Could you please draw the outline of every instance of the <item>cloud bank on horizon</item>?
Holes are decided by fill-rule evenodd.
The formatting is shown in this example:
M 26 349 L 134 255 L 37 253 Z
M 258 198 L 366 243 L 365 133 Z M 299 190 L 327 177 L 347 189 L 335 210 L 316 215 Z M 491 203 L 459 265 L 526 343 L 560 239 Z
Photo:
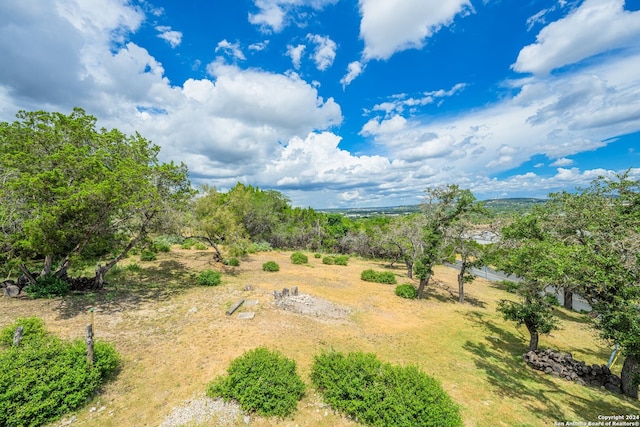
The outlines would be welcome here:
M 297 206 L 329 207 L 413 204 L 421 201 L 426 187 L 452 183 L 471 189 L 479 199 L 502 197 L 545 197 L 548 193 L 587 185 L 596 177 L 630 170 L 633 176 L 640 179 L 640 2 L 636 0 L 542 0 L 525 4 L 487 0 L 254 0 L 248 9 L 246 2 L 143 0 L 14 0 L 0 3 L 0 121 L 13 121 L 18 109 L 69 112 L 75 105 L 98 117 L 99 125 L 141 134 L 162 147 L 161 159 L 187 163 L 194 185 L 206 183 L 225 190 L 240 182 L 281 191 Z

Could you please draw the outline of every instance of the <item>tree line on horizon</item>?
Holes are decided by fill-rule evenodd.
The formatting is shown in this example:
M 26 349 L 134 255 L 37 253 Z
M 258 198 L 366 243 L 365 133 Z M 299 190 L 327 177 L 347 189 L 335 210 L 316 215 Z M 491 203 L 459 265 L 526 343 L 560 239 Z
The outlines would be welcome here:
M 239 183 L 225 193 L 207 185 L 197 191 L 189 183 L 187 165 L 158 161 L 159 148 L 138 134 L 126 135 L 116 129 L 96 129 L 96 119 L 77 108 L 70 114 L 20 111 L 14 123 L 0 122 L 0 259 L 7 278 L 22 274 L 33 287 L 53 276 L 62 280 L 92 264 L 96 268 L 91 288 L 103 289 L 107 272 L 136 248 L 152 246 L 154 237 L 164 234 L 196 239 L 212 247 L 216 261 L 222 262 L 229 256 L 244 256 L 255 243 L 267 247 L 355 255 L 404 265 L 408 277 L 414 279 L 419 299 L 425 296 L 435 265 L 458 260 L 460 267 L 458 278 L 460 303 L 464 303 L 464 285 L 473 279 L 472 266 L 489 265 L 522 278 L 515 300 L 503 300 L 498 307 L 504 317 L 526 327 L 530 335 L 530 349 L 537 349 L 539 335 L 551 332 L 557 325 L 553 305 L 545 291 L 551 286 L 564 289 L 565 304 L 575 291 L 585 298 L 598 314 L 595 322 L 603 339 L 619 344 L 625 355 L 622 378 L 626 394 L 637 397 L 640 343 L 640 183 L 630 178 L 628 172 L 611 179 L 597 178 L 588 189 L 552 194 L 525 214 L 492 216 L 470 191 L 451 184 L 426 189 L 420 212 L 396 216 L 348 217 L 339 213 L 294 207 L 282 193 Z M 501 237 L 498 243 L 483 246 L 473 240 L 476 230 L 489 227 Z

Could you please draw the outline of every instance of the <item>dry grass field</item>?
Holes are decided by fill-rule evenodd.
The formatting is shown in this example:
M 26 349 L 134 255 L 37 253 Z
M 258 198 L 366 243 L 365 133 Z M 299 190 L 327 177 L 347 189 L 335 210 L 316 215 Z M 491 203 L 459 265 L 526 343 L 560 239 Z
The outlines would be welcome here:
M 86 407 L 54 425 L 95 426 L 161 426 L 176 408 L 186 407 L 202 398 L 209 382 L 225 372 L 231 360 L 260 345 L 277 350 L 296 361 L 301 375 L 309 386 L 294 418 L 281 420 L 238 415 L 230 425 L 277 426 L 358 426 L 326 407 L 308 381 L 313 355 L 323 350 L 375 352 L 382 361 L 400 364 L 416 364 L 440 381 L 447 392 L 461 405 L 466 426 L 545 426 L 560 422 L 597 422 L 599 415 L 640 414 L 640 403 L 599 389 L 583 387 L 534 371 L 524 365 L 521 356 L 528 344 L 527 331 L 502 320 L 495 309 L 498 300 L 514 296 L 481 278 L 467 286 L 467 304 L 458 305 L 455 271 L 444 267 L 438 268 L 426 300 L 404 300 L 394 295 L 394 286 L 360 281 L 360 271 L 369 268 L 385 270 L 383 263 L 352 258 L 348 266 L 324 265 L 309 253 L 309 265 L 292 265 L 288 252 L 264 252 L 242 259 L 240 267 L 224 267 L 222 285 L 215 287 L 197 287 L 195 277 L 202 270 L 217 267 L 211 263 L 211 252 L 176 249 L 158 256 L 158 261 L 144 262 L 132 259 L 122 261 L 122 267 L 134 261 L 143 268 L 139 272 L 124 268 L 110 280 L 110 285 L 104 292 L 50 300 L 0 298 L 0 328 L 20 317 L 38 316 L 44 319 L 49 330 L 67 339 L 82 338 L 85 325 L 91 321 L 90 308 L 94 308 L 94 328 L 97 338 L 113 342 L 123 358 L 119 374 Z M 558 309 L 563 329 L 541 339 L 541 348 L 551 347 L 572 353 L 574 358 L 591 363 L 606 364 L 610 349 L 598 340 L 585 315 Z M 273 290 L 297 286 L 302 296 L 283 308 L 274 303 Z M 240 298 L 259 301 L 254 307 L 244 305 L 230 317 L 224 312 Z M 281 270 L 274 273 L 262 272 L 261 265 L 270 259 L 279 263 Z M 222 425 L 221 417 L 202 422 L 190 421 L 187 426 Z M 253 320 L 240 320 L 237 313 L 255 311 Z M 394 270 L 400 283 L 408 282 L 404 269 Z M 619 374 L 620 360 L 612 370 Z

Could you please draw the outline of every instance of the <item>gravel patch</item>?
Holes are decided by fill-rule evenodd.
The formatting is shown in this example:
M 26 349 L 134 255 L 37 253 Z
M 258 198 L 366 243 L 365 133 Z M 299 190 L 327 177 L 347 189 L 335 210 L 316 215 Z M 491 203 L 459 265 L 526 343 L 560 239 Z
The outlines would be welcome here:
M 185 402 L 184 405 L 174 408 L 159 427 L 177 427 L 185 425 L 210 423 L 214 421 L 216 426 L 234 426 L 244 414 L 237 403 L 229 402 L 225 402 L 221 399 L 214 399 L 207 397 L 201 397 Z
M 352 311 L 348 308 L 339 306 L 323 299 L 307 294 L 300 294 L 296 296 L 287 296 L 275 301 L 275 305 L 282 309 L 300 314 L 327 320 L 340 320 L 347 319 Z

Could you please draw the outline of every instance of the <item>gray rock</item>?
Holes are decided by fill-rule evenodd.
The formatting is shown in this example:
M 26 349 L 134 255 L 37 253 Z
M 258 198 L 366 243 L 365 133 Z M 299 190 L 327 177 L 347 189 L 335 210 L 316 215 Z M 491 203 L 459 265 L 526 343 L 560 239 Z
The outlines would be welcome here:
M 16 285 L 9 285 L 4 288 L 3 289 L 3 293 L 5 296 L 14 297 L 18 297 L 21 292 L 21 288 Z

